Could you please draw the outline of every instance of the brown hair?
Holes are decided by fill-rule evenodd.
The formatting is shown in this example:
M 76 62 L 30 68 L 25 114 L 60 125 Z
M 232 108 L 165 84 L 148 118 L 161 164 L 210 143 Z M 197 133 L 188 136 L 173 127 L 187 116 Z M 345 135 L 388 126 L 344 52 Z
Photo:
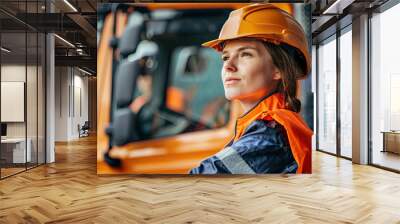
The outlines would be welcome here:
M 267 42 L 262 42 L 271 56 L 273 63 L 280 72 L 281 74 L 281 80 L 278 84 L 276 91 L 282 93 L 285 99 L 287 108 L 295 112 L 300 112 L 301 106 L 301 101 L 296 97 L 298 86 L 296 77 L 298 77 L 304 72 L 301 65 L 301 60 L 295 60 L 298 58 L 297 55 L 298 53 L 296 49 L 290 46 L 283 44 L 278 45 L 273 43 Z

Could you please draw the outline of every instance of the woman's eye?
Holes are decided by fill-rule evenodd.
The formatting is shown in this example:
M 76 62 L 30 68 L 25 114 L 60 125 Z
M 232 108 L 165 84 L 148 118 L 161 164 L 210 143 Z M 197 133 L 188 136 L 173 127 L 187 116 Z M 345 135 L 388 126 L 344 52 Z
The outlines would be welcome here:
M 244 56 L 253 56 L 251 54 L 247 52 L 245 52 L 241 53 L 242 58 Z

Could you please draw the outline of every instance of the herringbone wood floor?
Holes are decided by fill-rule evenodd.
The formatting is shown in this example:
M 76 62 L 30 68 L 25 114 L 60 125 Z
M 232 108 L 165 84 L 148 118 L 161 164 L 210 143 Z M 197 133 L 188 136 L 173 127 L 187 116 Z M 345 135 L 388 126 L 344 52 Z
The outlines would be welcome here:
M 351 162 L 318 152 L 313 155 L 313 175 L 271 176 L 229 176 L 207 177 L 157 176 L 96 176 L 96 150 L 95 137 L 65 144 L 56 144 L 56 163 L 40 167 L 4 180 L 0 181 L 0 223 L 178 223 L 375 223 L 400 223 L 400 175 L 368 166 L 351 165 Z

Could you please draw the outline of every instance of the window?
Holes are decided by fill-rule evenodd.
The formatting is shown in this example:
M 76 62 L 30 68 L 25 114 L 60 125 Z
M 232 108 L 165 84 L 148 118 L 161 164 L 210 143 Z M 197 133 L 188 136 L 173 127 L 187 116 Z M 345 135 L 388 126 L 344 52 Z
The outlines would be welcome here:
M 139 74 L 136 80 L 134 99 L 130 106 L 133 111 L 137 114 L 140 120 L 140 133 L 139 140 L 144 139 L 153 139 L 180 134 L 188 132 L 219 128 L 225 126 L 229 120 L 230 106 L 229 102 L 225 99 L 224 90 L 220 76 L 222 66 L 222 62 L 218 53 L 211 49 L 201 48 L 190 46 L 185 47 L 177 47 L 173 49 L 171 54 L 168 85 L 162 98 L 165 96 L 165 102 L 155 109 L 152 103 L 159 103 L 155 99 L 160 95 L 158 85 L 160 80 L 153 68 Z M 142 60 L 146 66 L 148 62 L 155 59 L 151 57 Z
M 2 138 L 0 146 L 0 178 L 4 178 L 11 175 L 18 173 L 45 163 L 45 59 L 46 57 L 45 46 L 46 41 L 45 34 L 31 27 L 27 26 L 4 13 L 0 13 L 2 20 L 0 27 L 0 82 L 1 98 L 7 100 L 2 100 L 0 107 L 1 114 L 4 115 L 0 121 L 4 129 L 2 133 Z M 38 13 L 43 12 L 41 6 L 45 4 L 45 0 L 32 2 L 22 1 L 12 1 L 4 2 L 3 6 L 7 6 L 11 9 L 19 9 L 18 14 L 20 18 L 24 18 L 29 13 Z M 15 110 L 11 109 L 10 102 Z
M 375 14 L 371 19 L 371 27 L 372 31 L 371 44 L 371 66 L 372 70 L 371 75 L 371 111 L 371 115 L 372 164 L 379 165 L 393 169 L 400 170 L 400 150 L 397 152 L 400 142 L 400 108 L 398 96 L 400 95 L 400 68 L 398 60 L 398 52 L 400 52 L 400 45 L 398 41 L 400 38 L 400 34 L 395 28 L 400 20 L 400 5 L 397 5 L 379 14 Z
M 173 52 L 172 57 L 170 84 L 167 90 L 167 107 L 176 112 L 181 113 L 192 120 L 204 125 L 207 128 L 216 128 L 224 126 L 227 123 L 229 115 L 229 104 L 224 95 L 224 90 L 221 79 L 221 74 L 222 62 L 218 54 L 211 49 L 188 46 L 176 48 Z
M 317 144 L 318 149 L 324 151 L 332 153 L 336 153 L 336 75 L 336 40 L 334 35 L 325 42 L 319 45 L 318 52 L 318 100 L 317 104 L 318 106 L 318 135 L 317 139 L 318 145 Z
M 351 25 L 340 37 L 340 136 L 340 155 L 350 158 L 352 157 L 352 38 Z

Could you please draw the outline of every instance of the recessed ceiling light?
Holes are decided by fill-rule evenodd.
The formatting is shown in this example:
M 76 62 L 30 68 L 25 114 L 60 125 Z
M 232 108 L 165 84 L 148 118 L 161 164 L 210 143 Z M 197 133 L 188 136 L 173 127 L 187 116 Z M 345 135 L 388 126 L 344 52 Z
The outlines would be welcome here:
M 78 12 L 78 10 L 69 2 L 67 1 L 69 0 L 64 0 L 64 1 L 74 12 Z
M 53 35 L 65 43 L 73 48 L 75 48 L 75 45 L 74 45 L 65 39 L 60 36 L 56 34 Z
M 0 47 L 1 51 L 3 51 L 7 53 L 10 53 L 12 51 L 4 47 L 1 47 L 1 49 Z
M 79 70 L 84 73 L 90 76 L 94 75 L 93 74 L 89 72 L 78 67 L 78 71 Z

